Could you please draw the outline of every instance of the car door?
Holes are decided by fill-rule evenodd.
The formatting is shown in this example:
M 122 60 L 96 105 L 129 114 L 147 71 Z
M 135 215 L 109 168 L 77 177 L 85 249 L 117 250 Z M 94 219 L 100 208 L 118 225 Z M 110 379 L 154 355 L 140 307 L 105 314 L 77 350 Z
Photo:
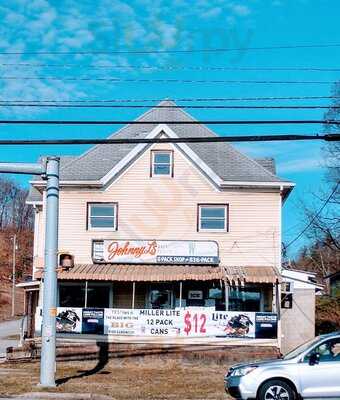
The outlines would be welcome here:
M 299 365 L 299 378 L 302 398 L 313 398 L 317 397 L 328 398 L 340 398 L 340 337 L 327 340 L 313 349 L 307 354 Z

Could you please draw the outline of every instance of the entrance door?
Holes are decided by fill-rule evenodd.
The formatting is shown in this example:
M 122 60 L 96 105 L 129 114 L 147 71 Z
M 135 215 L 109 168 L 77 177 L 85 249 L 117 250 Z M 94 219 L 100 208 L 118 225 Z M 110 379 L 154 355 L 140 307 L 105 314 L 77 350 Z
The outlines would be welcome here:
M 148 295 L 148 304 L 149 308 L 156 309 L 172 309 L 173 307 L 174 299 L 174 295 L 173 290 L 171 287 L 163 285 L 155 285 L 150 288 Z
M 299 366 L 299 377 L 301 385 L 301 394 L 303 398 L 311 398 L 315 397 L 322 398 L 340 398 L 340 338 L 336 339 L 331 339 L 321 344 L 314 349 L 306 356 L 304 360 Z

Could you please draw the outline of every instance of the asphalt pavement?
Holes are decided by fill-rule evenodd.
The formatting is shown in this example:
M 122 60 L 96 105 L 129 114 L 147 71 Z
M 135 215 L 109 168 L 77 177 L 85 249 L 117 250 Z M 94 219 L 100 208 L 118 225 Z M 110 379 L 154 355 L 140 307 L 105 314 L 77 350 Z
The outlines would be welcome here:
M 18 320 L 15 320 L 0 322 L 0 357 L 4 356 L 6 352 L 6 348 L 12 346 L 17 346 L 19 342 L 18 340 L 8 339 L 9 336 L 15 335 L 19 335 L 20 333 L 20 329 L 21 319 L 16 319 Z

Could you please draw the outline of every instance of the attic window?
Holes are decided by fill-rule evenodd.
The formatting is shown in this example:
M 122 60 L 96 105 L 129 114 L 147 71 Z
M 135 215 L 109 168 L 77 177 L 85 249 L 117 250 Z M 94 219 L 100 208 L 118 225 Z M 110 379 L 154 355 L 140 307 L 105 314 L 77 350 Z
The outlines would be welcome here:
M 173 151 L 163 150 L 157 150 L 155 151 L 151 151 L 151 176 L 169 176 L 173 177 Z

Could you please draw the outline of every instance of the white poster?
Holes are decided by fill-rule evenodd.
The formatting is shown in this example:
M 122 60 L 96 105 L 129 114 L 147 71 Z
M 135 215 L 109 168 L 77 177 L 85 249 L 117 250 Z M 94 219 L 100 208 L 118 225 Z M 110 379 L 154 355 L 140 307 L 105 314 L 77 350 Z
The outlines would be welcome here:
M 82 308 L 62 307 L 57 307 L 56 324 L 56 332 L 61 333 L 82 333 Z M 35 317 L 35 328 L 36 332 L 41 332 L 42 320 L 42 309 L 39 307 L 37 307 Z

